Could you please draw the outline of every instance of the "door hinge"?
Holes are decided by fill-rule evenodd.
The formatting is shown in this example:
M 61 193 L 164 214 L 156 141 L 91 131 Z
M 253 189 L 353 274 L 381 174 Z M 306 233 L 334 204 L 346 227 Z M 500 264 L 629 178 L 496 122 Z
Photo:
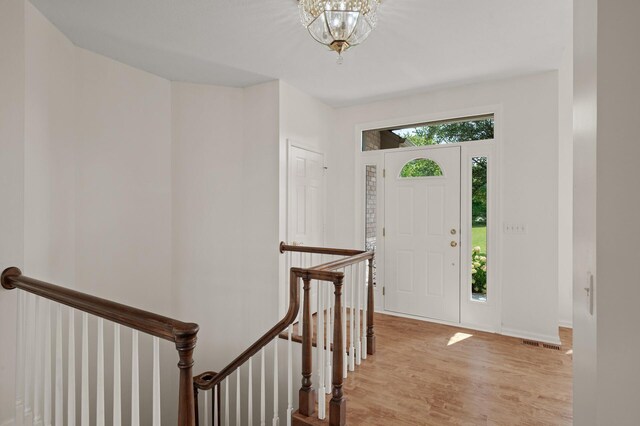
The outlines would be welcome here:
M 382 234 L 383 237 L 387 236 L 386 235 L 386 229 L 387 228 L 383 227 Z
M 384 297 L 386 293 L 385 288 L 384 286 L 382 289 L 382 294 Z
M 386 169 L 383 168 L 383 178 L 386 178 Z

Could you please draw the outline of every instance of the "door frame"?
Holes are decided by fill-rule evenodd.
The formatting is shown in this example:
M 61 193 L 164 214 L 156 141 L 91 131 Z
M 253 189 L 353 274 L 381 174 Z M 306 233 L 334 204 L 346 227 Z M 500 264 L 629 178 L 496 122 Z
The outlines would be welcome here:
M 377 189 L 377 232 L 378 238 L 376 255 L 377 281 L 382 284 L 375 287 L 375 307 L 376 311 L 398 316 L 492 332 L 502 333 L 502 234 L 501 230 L 502 216 L 500 195 L 502 191 L 501 172 L 502 142 L 502 104 L 496 104 L 464 109 L 364 123 L 355 126 L 354 133 L 355 169 L 355 227 L 356 247 L 364 246 L 365 184 L 365 171 L 367 165 L 376 165 L 378 170 Z M 383 289 L 385 252 L 383 233 L 385 200 L 382 173 L 384 166 L 384 153 L 428 150 L 445 148 L 459 145 L 461 149 L 461 218 L 470 216 L 464 197 L 467 181 L 470 176 L 464 172 L 464 161 L 472 156 L 487 156 L 494 165 L 489 173 L 488 182 L 490 187 L 488 205 L 490 212 L 488 220 L 488 245 L 492 246 L 488 266 L 492 272 L 491 283 L 491 298 L 486 302 L 478 302 L 465 300 L 470 284 L 470 278 L 460 261 L 460 323 L 454 323 L 409 315 L 393 313 L 384 309 Z M 488 114 L 494 114 L 494 140 L 466 142 L 422 147 L 401 148 L 373 151 L 362 151 L 362 131 L 375 129 L 406 126 L 455 118 L 478 116 Z M 470 225 L 468 230 L 461 226 L 461 254 L 466 250 L 470 253 L 471 246 Z

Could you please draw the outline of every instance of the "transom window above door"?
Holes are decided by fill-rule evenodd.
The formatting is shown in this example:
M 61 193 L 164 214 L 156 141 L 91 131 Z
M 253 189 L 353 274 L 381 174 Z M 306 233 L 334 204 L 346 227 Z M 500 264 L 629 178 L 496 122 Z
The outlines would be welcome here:
M 460 118 L 388 128 L 368 130 L 362 132 L 362 151 L 368 151 L 403 148 L 409 148 L 413 147 L 490 140 L 494 138 L 494 114 Z

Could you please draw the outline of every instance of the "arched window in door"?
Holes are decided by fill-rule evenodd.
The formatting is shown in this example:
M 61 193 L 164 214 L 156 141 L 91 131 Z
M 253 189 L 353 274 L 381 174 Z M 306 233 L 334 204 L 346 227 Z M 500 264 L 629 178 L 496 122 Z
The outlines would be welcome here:
M 438 163 L 433 160 L 424 158 L 419 158 L 410 161 L 405 164 L 401 170 L 400 175 L 401 178 L 437 177 L 443 176 L 443 171 Z

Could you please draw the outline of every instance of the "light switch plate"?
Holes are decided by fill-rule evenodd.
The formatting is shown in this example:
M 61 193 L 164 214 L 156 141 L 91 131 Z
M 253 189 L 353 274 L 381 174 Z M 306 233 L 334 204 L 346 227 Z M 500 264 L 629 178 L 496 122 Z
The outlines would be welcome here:
M 504 223 L 504 233 L 507 234 L 525 234 L 527 230 L 527 228 L 525 224 L 519 223 Z

